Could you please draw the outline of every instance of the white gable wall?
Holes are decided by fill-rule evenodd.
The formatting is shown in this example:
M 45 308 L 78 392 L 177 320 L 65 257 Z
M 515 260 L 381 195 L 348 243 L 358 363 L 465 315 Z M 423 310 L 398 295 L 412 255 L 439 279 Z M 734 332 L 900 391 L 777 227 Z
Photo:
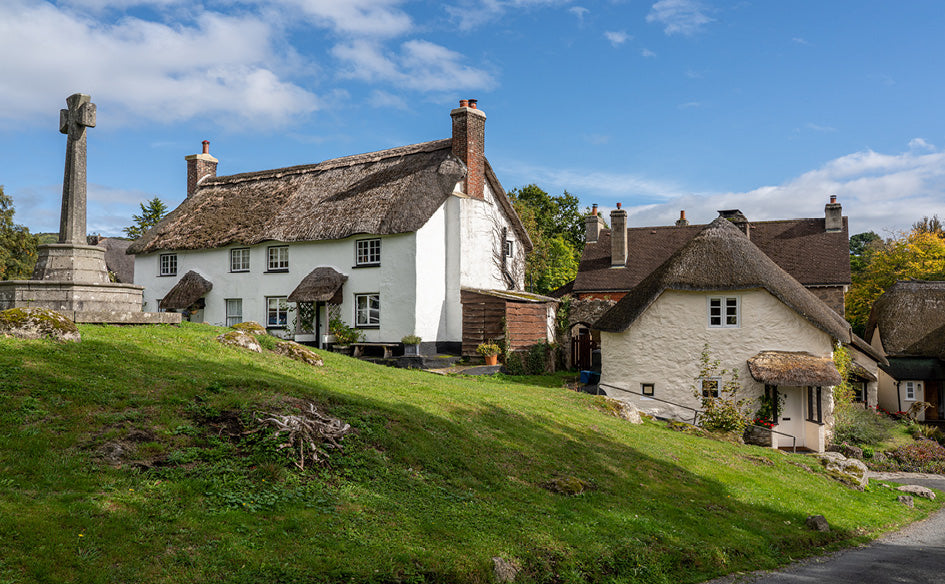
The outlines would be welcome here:
M 700 400 L 692 394 L 699 371 L 699 359 L 705 343 L 709 343 L 711 356 L 722 360 L 721 368 L 737 370 L 742 389 L 741 397 L 756 399 L 763 395 L 764 385 L 751 377 L 747 364 L 749 358 L 764 350 L 805 351 L 820 357 L 830 357 L 833 349 L 831 338 L 763 289 L 719 293 L 666 291 L 623 333 L 601 332 L 602 370 L 601 383 L 640 392 L 642 383 L 655 383 L 655 397 L 695 408 L 700 408 Z M 708 328 L 707 296 L 740 296 L 740 328 Z M 693 412 L 604 387 L 609 396 L 630 400 L 642 410 L 662 416 L 691 420 Z M 824 388 L 824 422 L 832 427 L 832 400 L 829 388 Z

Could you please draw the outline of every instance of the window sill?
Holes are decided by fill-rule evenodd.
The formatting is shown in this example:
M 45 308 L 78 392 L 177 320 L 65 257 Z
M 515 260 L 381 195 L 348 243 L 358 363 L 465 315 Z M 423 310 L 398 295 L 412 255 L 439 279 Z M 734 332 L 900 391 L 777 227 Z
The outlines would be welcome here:
M 379 329 L 381 325 L 356 325 L 355 328 L 360 329 Z
M 159 274 L 158 277 L 175 277 L 178 275 L 175 273 L 171 274 Z
M 370 264 L 360 264 L 352 266 L 352 269 L 367 268 L 372 268 L 379 267 L 382 265 L 379 263 L 372 263 Z
M 265 274 L 278 273 L 288 273 L 289 269 L 287 268 L 285 269 L 273 269 L 267 270 L 263 273 Z
M 251 271 L 249 269 L 239 270 L 232 270 L 231 268 L 230 273 L 247 273 Z

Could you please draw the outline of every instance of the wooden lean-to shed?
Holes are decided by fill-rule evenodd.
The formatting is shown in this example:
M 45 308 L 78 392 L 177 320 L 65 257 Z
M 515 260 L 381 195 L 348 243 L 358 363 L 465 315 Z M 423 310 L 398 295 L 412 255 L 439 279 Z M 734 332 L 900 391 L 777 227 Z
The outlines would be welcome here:
M 515 291 L 475 289 L 464 288 L 461 292 L 461 299 L 463 315 L 462 356 L 472 356 L 477 355 L 476 349 L 480 343 L 495 341 L 501 343 L 506 342 L 510 351 L 522 351 L 540 343 L 550 343 L 555 341 L 555 323 L 558 299 L 525 292 Z

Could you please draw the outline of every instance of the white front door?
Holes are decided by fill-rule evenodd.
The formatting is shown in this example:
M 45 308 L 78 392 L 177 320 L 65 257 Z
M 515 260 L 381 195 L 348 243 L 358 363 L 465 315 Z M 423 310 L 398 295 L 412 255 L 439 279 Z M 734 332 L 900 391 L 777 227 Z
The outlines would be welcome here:
M 806 398 L 806 387 L 777 387 L 778 392 L 785 396 L 784 404 L 780 416 L 778 425 L 775 429 L 779 431 L 796 437 L 796 447 L 805 446 L 804 435 L 804 402 Z M 780 446 L 792 446 L 792 441 L 787 437 L 777 435 Z

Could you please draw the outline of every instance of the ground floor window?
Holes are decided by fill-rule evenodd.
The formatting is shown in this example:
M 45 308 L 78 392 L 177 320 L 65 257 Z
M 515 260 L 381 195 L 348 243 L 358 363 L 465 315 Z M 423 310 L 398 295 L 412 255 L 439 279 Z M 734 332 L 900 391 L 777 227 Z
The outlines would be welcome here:
M 243 322 L 242 309 L 242 299 L 226 299 L 226 326 L 230 327 L 236 324 Z
M 357 327 L 375 327 L 380 325 L 380 313 L 379 294 L 375 293 L 369 294 L 358 294 L 355 296 L 356 302 L 356 317 L 355 322 Z
M 915 401 L 917 391 L 921 391 L 922 387 L 922 381 L 911 381 L 904 381 L 905 391 L 905 399 L 909 401 Z
M 267 326 L 272 327 L 286 326 L 288 319 L 288 305 L 286 297 L 283 296 L 279 297 L 267 297 Z
M 653 396 L 655 392 L 655 383 L 641 383 L 641 391 L 642 395 L 647 396 Z
M 715 398 L 719 397 L 719 393 L 721 381 L 720 378 L 704 378 L 701 380 L 702 396 L 705 397 L 710 397 Z
M 862 382 L 854 382 L 853 387 L 853 401 L 857 403 L 866 403 L 867 399 L 867 391 L 868 382 L 864 381 Z
M 807 420 L 811 422 L 822 423 L 823 419 L 822 414 L 822 387 L 807 387 L 808 399 L 808 413 Z

